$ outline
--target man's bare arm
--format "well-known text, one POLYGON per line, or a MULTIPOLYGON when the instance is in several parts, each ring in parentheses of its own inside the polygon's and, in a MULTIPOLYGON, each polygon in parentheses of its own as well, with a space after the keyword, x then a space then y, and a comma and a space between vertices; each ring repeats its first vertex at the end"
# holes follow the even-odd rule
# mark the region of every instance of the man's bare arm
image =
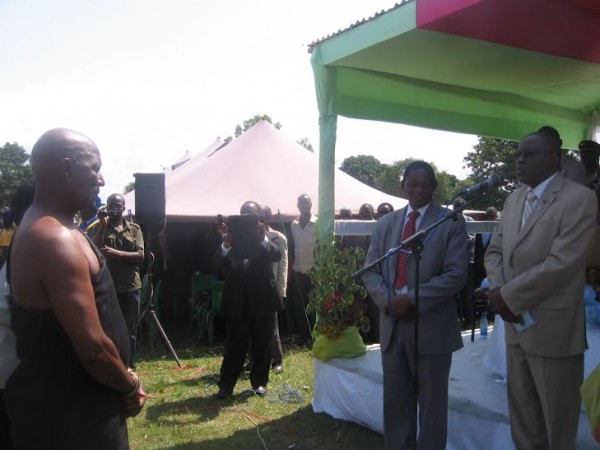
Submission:
POLYGON ((100 249, 103 255, 108 259, 119 259, 126 262, 133 264, 141 264, 144 259, 144 255, 142 251, 128 252, 124 251, 115 249, 107 246, 101 246, 100 249))
POLYGON ((123 394, 129 394, 137 384, 121 360, 114 344, 102 329, 96 307, 88 259, 82 248, 82 242, 73 232, 63 229, 43 230, 39 244, 40 256, 38 276, 48 296, 48 300, 59 322, 70 339, 81 363, 89 374, 97 381, 123 394))

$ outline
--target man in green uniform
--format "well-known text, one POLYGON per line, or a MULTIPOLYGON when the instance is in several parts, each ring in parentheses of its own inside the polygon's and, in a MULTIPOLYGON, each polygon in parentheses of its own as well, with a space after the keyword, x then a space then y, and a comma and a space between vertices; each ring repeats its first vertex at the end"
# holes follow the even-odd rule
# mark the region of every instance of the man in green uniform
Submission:
POLYGON ((120 194, 111 194, 107 200, 107 210, 108 216, 100 219, 97 232, 93 240, 105 257, 114 282, 121 309, 129 332, 131 353, 130 358, 133 367, 136 344, 136 331, 140 308, 140 293, 141 287, 140 266, 144 258, 144 244, 142 231, 139 225, 125 220, 122 215, 125 210, 125 199, 120 194))

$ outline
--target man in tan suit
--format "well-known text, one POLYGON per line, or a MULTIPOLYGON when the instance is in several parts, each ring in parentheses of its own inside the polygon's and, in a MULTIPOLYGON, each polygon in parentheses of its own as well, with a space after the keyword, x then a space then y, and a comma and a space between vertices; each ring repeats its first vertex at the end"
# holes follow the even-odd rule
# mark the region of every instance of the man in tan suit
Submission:
MULTIPOLYGON (((279 231, 272 228, 269 224, 271 220, 272 214, 271 208, 266 205, 260 205, 259 221, 264 224, 266 237, 280 249, 282 256, 280 260, 273 263, 273 274, 276 281, 277 293, 280 298, 282 303, 285 304, 284 300, 286 296, 287 286, 288 264, 288 250, 287 239, 285 235, 279 231)), ((279 320, 278 313, 275 312, 273 335, 271 343, 271 365, 275 373, 279 374, 283 372, 283 353, 279 331, 279 320)))
POLYGON ((585 255, 593 233, 597 207, 594 192, 567 179, 560 172, 560 139, 537 131, 528 135, 520 142, 515 168, 521 186, 507 198, 500 223, 493 235, 486 254, 485 265, 492 286, 488 294, 491 307, 507 322, 506 331, 509 409, 513 441, 518 449, 574 449, 581 401, 579 389, 583 376, 583 354, 585 347, 585 326, 583 292, 585 272, 585 255))

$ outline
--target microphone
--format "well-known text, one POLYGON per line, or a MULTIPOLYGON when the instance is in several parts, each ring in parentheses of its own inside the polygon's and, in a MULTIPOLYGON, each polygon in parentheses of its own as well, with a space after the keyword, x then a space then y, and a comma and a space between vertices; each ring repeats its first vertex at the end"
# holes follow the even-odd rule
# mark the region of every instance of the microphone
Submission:
POLYGON ((487 179, 468 188, 463 189, 458 193, 461 195, 468 195, 477 192, 486 190, 490 188, 499 186, 502 182, 501 177, 495 174, 487 179))

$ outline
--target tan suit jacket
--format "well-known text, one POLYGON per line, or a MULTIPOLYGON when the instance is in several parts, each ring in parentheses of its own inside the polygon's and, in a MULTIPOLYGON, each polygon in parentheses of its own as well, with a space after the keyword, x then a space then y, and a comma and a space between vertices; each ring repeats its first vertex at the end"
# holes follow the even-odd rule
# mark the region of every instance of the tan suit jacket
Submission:
POLYGON ((267 238, 273 243, 278 246, 282 254, 281 259, 273 264, 273 274, 276 280, 277 292, 282 299, 286 297, 288 268, 288 248, 286 235, 272 228, 265 232, 267 238))
POLYGON ((597 206, 594 191, 567 179, 559 172, 549 183, 526 224, 521 230, 521 219, 528 187, 523 185, 507 198, 500 222, 492 238, 485 257, 485 265, 492 288, 501 286, 501 294, 510 310, 518 315, 529 309, 537 324, 518 334, 513 324, 506 324, 506 344, 519 345, 526 351, 544 357, 565 357, 583 353, 585 346, 585 324, 583 295, 586 253, 594 230, 597 206))

